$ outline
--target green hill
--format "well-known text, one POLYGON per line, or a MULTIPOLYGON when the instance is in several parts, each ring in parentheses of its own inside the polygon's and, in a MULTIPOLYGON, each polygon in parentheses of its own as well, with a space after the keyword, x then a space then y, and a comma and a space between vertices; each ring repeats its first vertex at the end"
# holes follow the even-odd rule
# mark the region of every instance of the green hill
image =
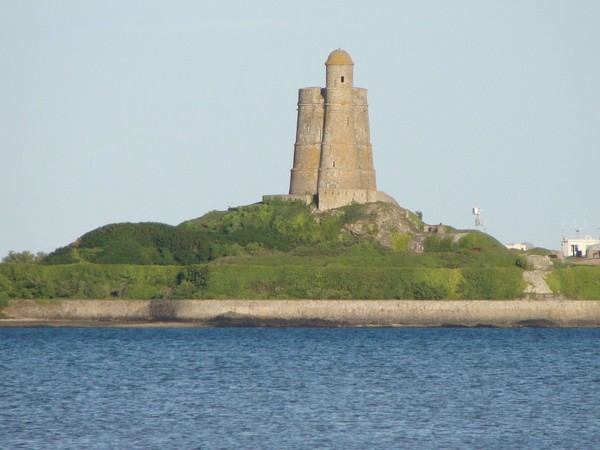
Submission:
POLYGON ((68 246, 57 249, 38 264, 0 264, 0 298, 364 298, 415 298, 420 299, 513 298, 523 295, 522 269, 516 265, 517 256, 489 235, 473 230, 460 231, 447 226, 431 226, 424 224, 418 216, 400 207, 383 203, 360 205, 356 204, 325 212, 319 212, 301 203, 273 201, 266 204, 258 204, 211 212, 199 218, 174 226, 156 223, 127 223, 107 225, 87 233, 68 246))
MULTIPOLYGON (((57 249, 42 260, 43 265, 70 264, 85 262, 97 264, 180 265, 205 263, 221 259, 260 262, 271 256, 285 254, 288 259, 301 255, 302 259, 335 257, 352 259, 353 246, 370 247, 384 260, 387 254, 403 255, 401 259, 409 259, 411 265, 451 266, 465 264, 481 264, 490 259, 497 265, 512 265, 514 259, 504 246, 488 235, 474 231, 459 231, 447 226, 427 227, 418 216, 400 207, 384 203, 362 205, 356 204, 325 212, 319 212, 301 203, 274 201, 270 203, 231 208, 227 211, 213 211, 199 218, 174 226, 157 223, 124 223, 107 225, 87 233, 68 246, 57 249), (445 257, 434 263, 432 257, 410 257, 405 254, 445 252, 445 257)), ((371 261, 369 265, 377 265, 377 261, 371 261)))

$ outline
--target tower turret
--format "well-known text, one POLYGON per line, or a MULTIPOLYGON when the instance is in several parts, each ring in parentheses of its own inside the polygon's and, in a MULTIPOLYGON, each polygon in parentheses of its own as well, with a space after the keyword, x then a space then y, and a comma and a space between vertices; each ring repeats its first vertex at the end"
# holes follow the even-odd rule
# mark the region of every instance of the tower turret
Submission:
POLYGON ((323 130, 324 99, 321 93, 321 88, 314 87, 312 88, 304 88, 299 90, 296 138, 294 149, 294 161, 291 176, 289 193, 293 195, 317 195, 318 172, 321 156, 321 146, 323 130))
POLYGON ((348 53, 341 49, 331 52, 325 63, 326 67, 326 88, 331 89, 340 87, 353 88, 353 70, 354 62, 348 53))
POLYGON ((324 127, 318 185, 319 194, 332 191, 360 189, 360 175, 355 135, 355 125, 353 71, 354 64, 349 54, 343 50, 339 49, 331 53, 326 62, 326 80, 324 114, 324 127))
POLYGON ((354 88, 355 132, 355 138, 357 149, 359 168, 361 172, 361 179, 362 187, 369 191, 376 191, 376 180, 372 152, 372 146, 370 140, 370 133, 367 98, 367 90, 362 88, 354 88))

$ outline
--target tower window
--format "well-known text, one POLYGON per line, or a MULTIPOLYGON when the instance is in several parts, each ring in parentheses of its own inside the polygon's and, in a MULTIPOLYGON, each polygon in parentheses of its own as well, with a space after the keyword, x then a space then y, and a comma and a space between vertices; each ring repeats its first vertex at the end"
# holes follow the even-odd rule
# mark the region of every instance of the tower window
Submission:
POLYGON ((345 78, 343 77, 345 76, 341 76, 341 83, 344 83, 345 78))

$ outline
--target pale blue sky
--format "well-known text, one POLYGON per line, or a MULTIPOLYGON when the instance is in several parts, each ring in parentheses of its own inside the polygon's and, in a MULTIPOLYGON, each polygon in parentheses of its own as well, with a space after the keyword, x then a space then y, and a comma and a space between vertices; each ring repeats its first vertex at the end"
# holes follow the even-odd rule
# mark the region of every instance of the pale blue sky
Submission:
POLYGON ((566 234, 573 235, 574 221, 595 238, 600 234, 599 182, 600 178, 600 1, 293 1, 40 1, 0 1, 0 258, 10 250, 51 251, 106 223, 152 221, 176 224, 213 210, 258 202, 263 194, 287 193, 295 138, 297 88, 324 85, 326 55, 340 46, 349 52, 355 61, 355 85, 369 89, 371 132, 378 186, 410 210, 421 210, 427 223, 445 223, 460 228, 475 228, 471 208, 481 207, 488 232, 504 243, 529 241, 540 246, 558 249, 564 222, 566 234))

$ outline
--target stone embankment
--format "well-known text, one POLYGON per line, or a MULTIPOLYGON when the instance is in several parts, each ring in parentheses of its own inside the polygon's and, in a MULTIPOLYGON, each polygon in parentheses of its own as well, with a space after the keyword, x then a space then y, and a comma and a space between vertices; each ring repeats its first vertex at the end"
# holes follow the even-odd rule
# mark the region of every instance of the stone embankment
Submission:
POLYGON ((600 327, 600 301, 551 300, 58 300, 54 301, 12 300, 2 311, 4 319, 0 319, 0 326, 31 325, 94 325, 151 324, 210 326, 419 326, 484 326, 507 327, 533 326, 574 327, 600 327))

